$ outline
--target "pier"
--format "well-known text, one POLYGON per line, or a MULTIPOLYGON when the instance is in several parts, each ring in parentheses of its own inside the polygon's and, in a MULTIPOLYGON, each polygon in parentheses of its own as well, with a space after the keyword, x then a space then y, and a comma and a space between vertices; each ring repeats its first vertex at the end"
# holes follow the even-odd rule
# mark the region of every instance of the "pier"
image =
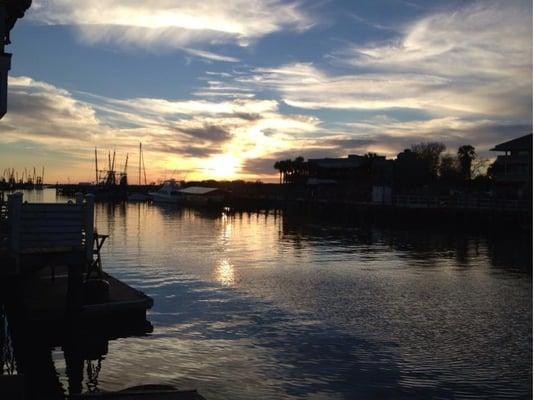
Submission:
POLYGON ((59 322, 66 318, 86 316, 91 318, 128 313, 144 318, 147 310, 152 306, 152 299, 102 271, 100 251, 107 236, 98 233, 94 225, 94 196, 77 194, 75 203, 71 201, 61 204, 31 203, 23 202, 23 193, 14 193, 0 206, 2 219, 0 225, 1 243, 0 252, 1 262, 0 274, 3 280, 12 282, 19 290, 11 296, 16 298, 17 308, 30 320, 38 320, 42 322, 59 322))
MULTIPOLYGON (((39 387, 39 382, 46 381, 46 385, 58 381, 45 379, 55 374, 50 356, 51 348, 59 346, 63 348, 68 368, 81 371, 76 376, 83 377, 83 360, 92 358, 81 353, 88 352, 101 358, 107 351, 107 342, 116 338, 143 335, 152 331, 152 327, 146 318, 146 311, 152 307, 153 301, 150 297, 106 273, 102 269, 100 250, 107 236, 98 233, 94 225, 94 195, 76 195, 76 201, 59 204, 29 203, 23 201, 23 193, 14 193, 6 199, 2 196, 0 204, 0 302, 2 325, 7 319, 12 343, 13 364, 17 366, 18 376, 3 377, 0 387, 0 392, 15 398, 24 398, 22 393, 29 390, 30 398, 38 398, 42 391, 51 398, 63 398, 59 387, 39 387), (32 389, 40 392, 32 394, 32 389)), ((75 383, 69 389, 70 394, 81 393, 81 383, 75 383)), ((7 340, 4 334, 8 330, 2 326, 2 343, 7 340)))

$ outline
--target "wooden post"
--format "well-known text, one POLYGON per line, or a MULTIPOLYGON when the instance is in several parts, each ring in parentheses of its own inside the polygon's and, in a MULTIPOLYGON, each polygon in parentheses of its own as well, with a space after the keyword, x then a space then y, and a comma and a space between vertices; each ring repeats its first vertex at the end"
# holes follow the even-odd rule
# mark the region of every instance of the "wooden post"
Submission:
POLYGON ((90 264, 93 259, 93 253, 94 231, 94 194, 89 194, 85 196, 85 233, 86 259, 90 264))
POLYGON ((77 313, 81 310, 83 303, 83 275, 82 270, 84 267, 85 257, 80 255, 79 254, 67 265, 68 269, 67 285, 67 298, 66 311, 67 315, 72 315, 77 313))

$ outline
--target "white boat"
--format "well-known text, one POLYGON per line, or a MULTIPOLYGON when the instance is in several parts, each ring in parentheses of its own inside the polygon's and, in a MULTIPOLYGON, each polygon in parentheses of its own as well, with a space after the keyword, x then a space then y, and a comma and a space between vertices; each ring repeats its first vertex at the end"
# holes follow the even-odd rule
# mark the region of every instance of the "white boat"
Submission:
POLYGON ((173 178, 172 180, 168 180, 163 183, 162 187, 155 192, 149 192, 148 194, 150 195, 154 202, 175 203, 180 203, 183 201, 183 197, 180 192, 181 186, 173 178))
POLYGON ((204 187, 190 186, 191 187, 184 188, 179 191, 183 199, 184 204, 193 205, 221 205, 224 200, 224 192, 217 188, 204 187))

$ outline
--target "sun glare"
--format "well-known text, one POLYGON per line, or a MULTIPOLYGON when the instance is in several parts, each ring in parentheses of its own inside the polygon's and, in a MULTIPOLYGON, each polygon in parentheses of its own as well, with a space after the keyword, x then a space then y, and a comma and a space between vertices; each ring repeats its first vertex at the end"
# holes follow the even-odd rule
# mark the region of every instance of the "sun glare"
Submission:
POLYGON ((236 157, 230 154, 220 154, 208 160, 205 170, 206 175, 218 177, 231 177, 235 175, 240 166, 240 160, 236 157))

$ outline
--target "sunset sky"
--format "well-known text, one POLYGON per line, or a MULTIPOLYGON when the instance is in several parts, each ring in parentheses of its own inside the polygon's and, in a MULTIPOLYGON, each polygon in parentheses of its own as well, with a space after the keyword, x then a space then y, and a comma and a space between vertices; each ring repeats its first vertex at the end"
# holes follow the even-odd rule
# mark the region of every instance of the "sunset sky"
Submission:
POLYGON ((94 146, 98 147, 102 158, 116 148, 119 166, 130 153, 129 172, 136 177, 138 143, 143 142, 147 170, 150 180, 172 177, 189 180, 203 178, 277 180, 274 161, 300 155, 309 158, 341 156, 371 151, 393 157, 411 144, 431 140, 443 141, 452 153, 462 144, 472 144, 483 157, 494 144, 532 132, 532 1, 526 1, 326 0, 202 0, 34 0, 24 19, 19 20, 12 33, 12 44, 5 49, 13 54, 9 83, 8 113, 0 122, 0 168, 46 167, 46 182, 94 180, 94 146))

